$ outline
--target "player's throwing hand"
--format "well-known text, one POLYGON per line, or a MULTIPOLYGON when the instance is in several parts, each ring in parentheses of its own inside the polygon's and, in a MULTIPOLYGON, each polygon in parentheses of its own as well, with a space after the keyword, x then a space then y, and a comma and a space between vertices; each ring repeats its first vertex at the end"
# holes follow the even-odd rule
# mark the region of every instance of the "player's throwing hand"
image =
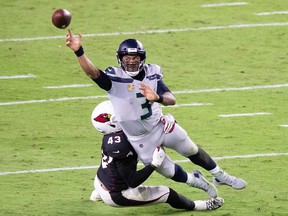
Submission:
POLYGON ((78 50, 79 50, 79 49, 82 45, 82 38, 81 34, 78 34, 78 37, 75 38, 72 33, 70 29, 68 29, 68 33, 66 35, 66 45, 71 48, 74 52, 78 50))

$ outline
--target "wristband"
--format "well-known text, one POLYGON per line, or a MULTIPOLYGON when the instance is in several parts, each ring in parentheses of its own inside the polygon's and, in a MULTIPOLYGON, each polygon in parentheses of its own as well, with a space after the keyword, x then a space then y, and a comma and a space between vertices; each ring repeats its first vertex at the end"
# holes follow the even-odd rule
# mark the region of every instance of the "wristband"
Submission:
POLYGON ((84 54, 84 50, 82 46, 78 49, 78 50, 74 52, 77 57, 79 57, 83 55, 84 54))
POLYGON ((164 98, 163 99, 163 95, 158 95, 159 97, 159 99, 154 102, 162 103, 164 98))

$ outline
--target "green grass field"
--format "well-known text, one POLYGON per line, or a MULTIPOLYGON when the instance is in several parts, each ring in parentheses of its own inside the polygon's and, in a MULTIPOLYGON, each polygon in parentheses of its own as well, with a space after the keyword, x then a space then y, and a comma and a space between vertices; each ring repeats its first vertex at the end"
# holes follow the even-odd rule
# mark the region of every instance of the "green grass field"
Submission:
MULTIPOLYGON (((128 0, 117 1, 97 0, 76 1, 52 0, 0 1, 0 110, 1 114, 0 129, 0 215, 73 215, 77 216, 104 215, 153 215, 202 216, 206 215, 233 216, 288 216, 287 160, 288 120, 288 50, 288 13, 288 0, 251 0, 242 5, 210 7, 206 4, 233 3, 238 1, 194 0, 190 1, 156 0, 152 1, 128 0), (104 69, 110 65, 117 65, 115 54, 119 44, 126 38, 137 38, 143 43, 147 52, 147 62, 161 65, 164 72, 164 81, 175 94, 179 107, 164 107, 163 112, 173 114, 180 125, 184 127, 194 141, 218 161, 219 165, 231 174, 241 177, 248 182, 247 188, 239 191, 223 186, 219 188, 219 195, 225 199, 224 207, 212 212, 191 212, 176 210, 164 204, 145 207, 113 208, 101 202, 92 203, 89 199, 97 166, 100 162, 100 150, 101 134, 97 133, 90 122, 91 112, 98 103, 106 99, 105 92, 94 85, 81 69, 73 52, 65 46, 65 37, 67 30, 56 29, 51 22, 51 14, 57 8, 67 8, 72 14, 71 30, 74 34, 82 33, 85 52, 99 68, 104 69), (68 87, 75 84, 85 84, 89 86, 76 88, 68 87), (235 114, 258 114, 260 115, 235 116, 235 114), (29 74, 35 75, 29 78, 18 77, 29 74), (234 114, 228 118, 220 116, 234 114), (259 13, 270 12, 264 16, 259 13)), ((171 181, 154 172, 145 185, 166 185, 194 200, 208 198, 205 192, 171 181)), ((189 163, 175 151, 167 150, 168 154, 189 172, 201 168, 189 163)), ((201 169, 210 181, 212 175, 201 169)))

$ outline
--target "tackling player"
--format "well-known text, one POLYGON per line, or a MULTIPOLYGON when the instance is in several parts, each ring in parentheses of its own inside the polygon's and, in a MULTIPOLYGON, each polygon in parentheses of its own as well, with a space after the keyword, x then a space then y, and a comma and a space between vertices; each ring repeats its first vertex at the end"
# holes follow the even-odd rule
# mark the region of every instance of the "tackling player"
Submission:
MULTIPOLYGON (((154 149, 160 145, 173 149, 182 155, 186 157, 192 162, 211 172, 213 176, 213 183, 220 185, 228 185, 236 189, 242 189, 246 187, 247 183, 243 180, 230 175, 222 170, 210 156, 201 148, 194 143, 180 125, 176 124, 173 131, 167 134, 163 133, 161 120, 162 112, 160 105, 174 105, 177 101, 169 89, 164 83, 162 79, 163 76, 161 67, 155 64, 145 64, 146 56, 146 52, 141 42, 135 39, 128 39, 123 41, 120 45, 117 52, 117 59, 120 67, 108 67, 104 72, 96 67, 92 63, 85 54, 82 45, 82 39, 80 33, 78 37, 74 37, 70 29, 66 36, 66 45, 74 51, 83 70, 98 86, 106 91, 113 106, 117 120, 128 139, 138 155, 139 158, 146 166, 151 162, 154 149)), ((155 170, 166 177, 178 182, 184 181, 194 187, 202 188, 212 197, 218 196, 211 186, 209 190, 205 185, 190 180, 188 175, 183 175, 180 167, 175 165, 167 156, 162 164, 155 170)))
MULTIPOLYGON (((95 108, 92 114, 92 122, 95 128, 103 134, 102 144, 101 148, 102 152, 102 158, 101 163, 94 180, 94 187, 95 189, 90 196, 90 200, 95 201, 99 199, 103 201, 107 204, 115 207, 122 206, 136 206, 152 204, 167 203, 172 207, 177 209, 196 210, 214 210, 220 207, 224 204, 224 200, 218 197, 205 200, 199 200, 193 201, 179 194, 171 188, 164 186, 145 186, 141 185, 153 172, 158 167, 161 165, 166 156, 166 155, 162 148, 158 147, 154 150, 151 163, 146 166, 142 169, 137 171, 137 164, 138 160, 137 155, 133 148, 130 144, 117 122, 113 122, 114 114, 113 109, 110 101, 104 101, 95 108)), ((171 122, 170 125, 165 125, 169 128, 173 128, 174 122, 171 122)), ((167 118, 163 115, 163 119, 167 118)))

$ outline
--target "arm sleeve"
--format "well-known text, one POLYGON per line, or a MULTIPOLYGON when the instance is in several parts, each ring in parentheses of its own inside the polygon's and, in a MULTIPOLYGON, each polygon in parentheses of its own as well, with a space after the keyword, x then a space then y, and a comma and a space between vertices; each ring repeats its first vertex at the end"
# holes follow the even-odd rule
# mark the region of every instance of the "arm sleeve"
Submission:
POLYGON ((128 158, 120 160, 119 159, 116 163, 119 171, 124 180, 125 180, 126 184, 133 188, 134 188, 140 185, 151 175, 154 170, 154 169, 150 164, 144 167, 143 169, 136 171, 137 167, 137 161, 131 160, 132 159, 128 157, 128 158))
POLYGON ((166 92, 170 92, 171 93, 170 89, 166 86, 162 80, 159 80, 158 82, 157 93, 158 95, 162 95, 166 92))
POLYGON ((111 89, 112 85, 112 83, 108 75, 106 74, 101 70, 100 71, 100 76, 96 79, 92 79, 99 87, 107 91, 109 91, 111 89))

